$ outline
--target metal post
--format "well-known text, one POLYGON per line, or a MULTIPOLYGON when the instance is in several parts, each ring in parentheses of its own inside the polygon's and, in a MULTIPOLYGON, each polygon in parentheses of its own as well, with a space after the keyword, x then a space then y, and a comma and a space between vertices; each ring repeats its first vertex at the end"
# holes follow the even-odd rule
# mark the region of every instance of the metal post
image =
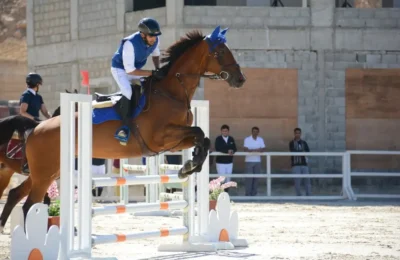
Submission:
POLYGON ((71 152, 75 150, 75 131, 74 106, 70 105, 72 103, 67 93, 61 93, 60 95, 62 114, 60 115, 61 119, 60 124, 60 135, 61 139, 60 156, 61 165, 60 172, 60 182, 62 186, 60 190, 61 207, 60 214, 60 237, 61 241, 60 248, 60 260, 69 259, 69 253, 73 250, 74 240, 74 197, 73 199, 74 189, 73 173, 74 165, 74 157, 71 152))
POLYGON ((267 166, 266 169, 267 167, 267 196, 271 197, 271 155, 269 154, 267 154, 266 162, 267 166))
MULTIPOLYGON (((129 186, 125 185, 121 185, 123 186, 120 186, 120 203, 125 205, 129 204, 129 186)), ((127 175, 123 167, 123 165, 128 163, 128 159, 124 158, 126 159, 120 159, 120 177, 122 178, 127 176, 127 175)))
POLYGON ((92 99, 90 95, 84 95, 88 102, 80 103, 78 105, 78 112, 79 110, 78 119, 78 148, 79 146, 78 155, 78 189, 79 193, 78 222, 78 237, 79 251, 81 251, 90 254, 92 246, 92 201, 92 169, 91 171, 92 160, 92 105, 91 107, 92 99))
POLYGON ((61 204, 60 221, 61 239, 59 259, 69 259, 74 252, 74 208, 75 200, 74 195, 75 191, 74 178, 73 172, 75 167, 76 135, 75 101, 76 102, 85 104, 79 104, 78 128, 79 140, 78 146, 80 155, 78 159, 78 175, 79 203, 78 208, 79 212, 78 226, 79 238, 78 251, 86 257, 91 257, 91 185, 91 159, 92 139, 90 138, 82 138, 84 134, 92 137, 92 130, 91 109, 92 96, 80 94, 75 95, 71 95, 67 93, 61 93, 60 96, 62 114, 61 112, 60 133, 60 140, 61 144, 60 149, 60 177, 61 181, 60 194, 61 204), (83 179, 82 170, 87 178, 83 179))
MULTIPOLYGON (((203 164, 202 170, 200 173, 196 173, 197 181, 197 202, 198 208, 197 212, 198 216, 198 222, 197 229, 200 236, 207 234, 208 228, 209 204, 209 154, 203 164)), ((192 107, 196 107, 196 126, 201 127, 206 137, 209 137, 209 101, 202 101, 204 100, 198 102, 198 104, 194 103, 192 107)))

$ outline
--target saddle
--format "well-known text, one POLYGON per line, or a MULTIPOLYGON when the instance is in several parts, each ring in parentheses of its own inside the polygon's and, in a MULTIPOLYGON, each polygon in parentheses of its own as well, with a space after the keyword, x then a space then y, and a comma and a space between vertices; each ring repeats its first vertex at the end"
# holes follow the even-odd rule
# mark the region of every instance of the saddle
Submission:
MULTIPOLYGON (((121 98, 122 96, 122 92, 117 92, 109 94, 103 94, 95 91, 94 96, 95 94, 95 99, 92 103, 92 107, 95 108, 101 108, 112 107, 116 105, 121 98)), ((137 105, 140 98, 143 87, 140 87, 136 85, 131 85, 133 95, 136 99, 136 103, 137 105)))
POLYGON ((121 97, 122 95, 122 93, 120 92, 118 92, 110 94, 104 94, 96 92, 94 93, 95 95, 95 100, 96 102, 100 102, 111 101, 113 97, 121 97))
POLYGON ((25 150, 25 144, 28 137, 31 133, 33 129, 29 129, 24 132, 20 133, 16 131, 14 132, 12 137, 8 143, 6 149, 6 157, 13 160, 22 160, 21 165, 21 173, 24 174, 29 174, 29 168, 26 157, 25 150))

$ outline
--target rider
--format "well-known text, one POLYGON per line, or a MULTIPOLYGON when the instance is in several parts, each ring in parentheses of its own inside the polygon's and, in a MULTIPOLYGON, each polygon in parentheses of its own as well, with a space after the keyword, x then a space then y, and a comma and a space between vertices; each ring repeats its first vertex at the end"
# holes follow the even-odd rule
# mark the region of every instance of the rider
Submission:
POLYGON ((138 27, 139 31, 127 37, 123 38, 118 49, 112 57, 111 72, 121 91, 122 95, 120 102, 120 114, 122 118, 123 126, 117 130, 115 137, 120 141, 122 145, 125 145, 129 138, 130 129, 129 126, 133 110, 136 106, 136 99, 131 86, 131 80, 134 88, 141 88, 140 78, 142 77, 153 76, 155 79, 160 80, 164 77, 163 73, 160 69, 160 48, 159 37, 161 34, 159 23, 155 19, 149 18, 144 18, 139 21, 138 27), (156 69, 151 71, 149 70, 142 70, 142 67, 146 64, 147 59, 151 54, 154 65, 156 69))
POLYGON ((21 115, 32 119, 36 121, 40 121, 39 115, 39 111, 41 111, 44 117, 49 118, 51 117, 43 101, 42 97, 39 93, 39 88, 42 83, 42 79, 40 75, 36 73, 29 73, 26 78, 27 90, 21 95, 20 102, 20 113, 21 115))
MULTIPOLYGON (((40 110, 44 117, 49 118, 51 117, 43 101, 42 97, 39 93, 39 88, 42 84, 42 79, 40 75, 36 73, 29 73, 26 77, 26 81, 27 89, 22 94, 20 98, 20 115, 27 117, 36 121, 40 121, 39 114, 40 110)), ((25 160, 27 159, 23 155, 22 166, 22 173, 29 173, 29 170, 25 160)), ((25 154, 24 147, 23 145, 23 154, 25 154)))

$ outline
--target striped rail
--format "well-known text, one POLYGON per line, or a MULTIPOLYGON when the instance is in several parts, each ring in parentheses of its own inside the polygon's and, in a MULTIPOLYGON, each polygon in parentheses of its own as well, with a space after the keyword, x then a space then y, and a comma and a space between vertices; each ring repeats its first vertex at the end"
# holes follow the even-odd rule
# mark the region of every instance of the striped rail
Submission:
POLYGON ((179 235, 184 235, 188 233, 188 228, 186 227, 177 227, 179 228, 162 229, 150 231, 146 231, 138 232, 130 234, 119 234, 105 235, 101 235, 93 236, 92 238, 92 242, 93 246, 95 245, 113 243, 123 242, 131 240, 148 238, 159 237, 165 237, 179 235))
POLYGON ((105 177, 93 178, 92 181, 94 187, 108 187, 112 186, 135 185, 155 184, 162 183, 183 183, 187 181, 188 177, 181 179, 176 175, 156 175, 138 176, 116 177, 105 177))
POLYGON ((137 165, 127 164, 123 164, 123 166, 122 166, 124 171, 126 172, 131 171, 140 171, 145 172, 147 170, 147 166, 145 165, 137 165))
POLYGON ((106 215, 113 214, 122 214, 126 213, 145 212, 155 210, 164 210, 179 209, 183 209, 188 206, 187 201, 183 200, 178 201, 172 201, 156 203, 145 203, 135 204, 121 205, 117 205, 98 207, 92 209, 92 216, 106 215))

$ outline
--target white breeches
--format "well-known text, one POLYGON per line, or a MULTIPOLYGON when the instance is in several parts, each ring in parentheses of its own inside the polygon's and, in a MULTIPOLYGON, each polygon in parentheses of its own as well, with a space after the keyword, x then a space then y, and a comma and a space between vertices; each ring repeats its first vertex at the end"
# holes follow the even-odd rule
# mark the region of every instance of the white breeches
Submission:
MULTIPOLYGON (((224 164, 216 163, 216 165, 217 173, 221 176, 223 176, 227 174, 232 174, 233 168, 233 163, 228 164, 224 164)), ((228 182, 232 179, 230 177, 226 177, 224 183, 228 182)))
POLYGON ((140 76, 135 76, 127 74, 124 70, 112 67, 111 69, 111 73, 112 73, 114 79, 118 85, 122 94, 128 99, 131 100, 132 94, 131 82, 140 85, 140 76))

